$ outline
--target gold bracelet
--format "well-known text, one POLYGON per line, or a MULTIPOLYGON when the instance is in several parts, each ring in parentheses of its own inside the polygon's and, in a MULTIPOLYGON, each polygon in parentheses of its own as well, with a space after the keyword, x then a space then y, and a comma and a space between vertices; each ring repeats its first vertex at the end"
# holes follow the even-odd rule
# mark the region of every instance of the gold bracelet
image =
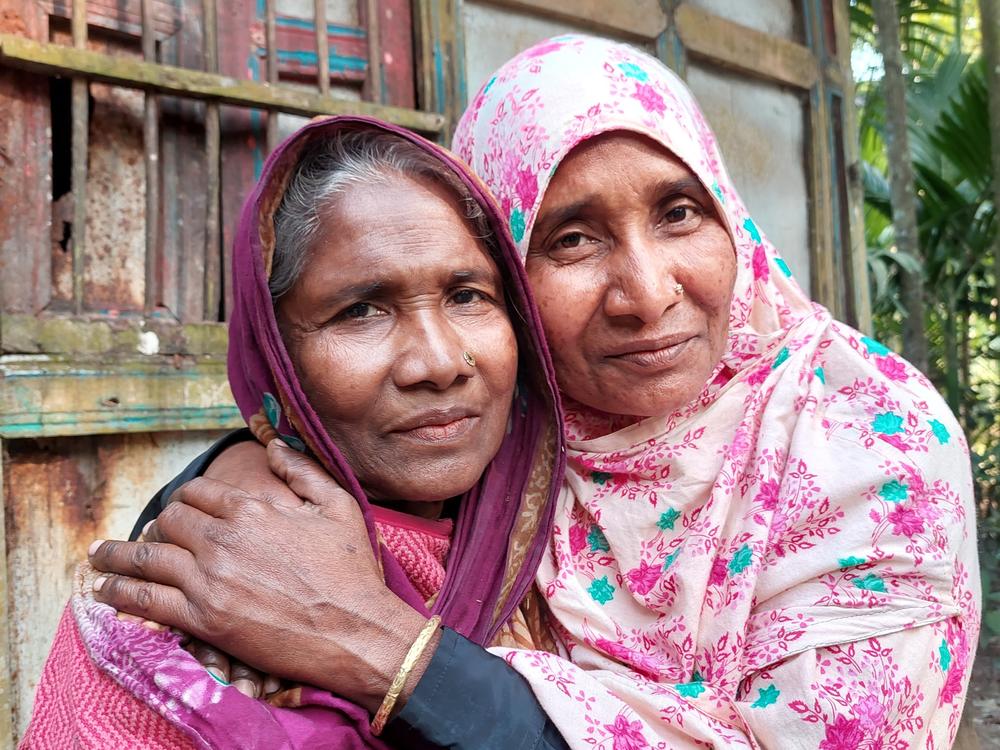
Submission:
POLYGON ((374 736, 380 735, 405 685, 410 673, 426 649, 441 622, 441 616, 435 615, 428 620, 407 653, 381 705, 371 723, 371 731, 374 736))

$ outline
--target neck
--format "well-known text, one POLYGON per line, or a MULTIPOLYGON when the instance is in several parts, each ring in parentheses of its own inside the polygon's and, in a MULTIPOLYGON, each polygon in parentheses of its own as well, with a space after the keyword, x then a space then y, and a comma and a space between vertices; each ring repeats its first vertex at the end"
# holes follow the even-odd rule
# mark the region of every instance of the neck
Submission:
POLYGON ((416 502, 418 501, 396 501, 374 500, 373 498, 372 503, 402 513, 433 520, 440 518, 444 505, 444 501, 416 502))

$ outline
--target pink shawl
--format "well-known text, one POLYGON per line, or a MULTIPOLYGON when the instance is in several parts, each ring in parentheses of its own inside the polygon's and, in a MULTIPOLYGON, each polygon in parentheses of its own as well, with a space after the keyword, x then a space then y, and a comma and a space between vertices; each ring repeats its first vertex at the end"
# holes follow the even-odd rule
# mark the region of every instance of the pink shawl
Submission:
POLYGON ((831 319, 828 311, 809 300, 744 206, 727 173, 715 138, 687 87, 657 60, 628 46, 573 34, 544 41, 505 64, 481 89, 460 121, 453 146, 494 192, 524 256, 548 181, 573 146, 599 133, 619 129, 645 134, 682 159, 711 193, 733 240, 738 262, 727 351, 700 396, 678 412, 619 426, 622 418, 568 405, 568 477, 556 514, 554 537, 536 577, 562 657, 531 651, 505 651, 573 748, 804 747, 828 749, 945 747, 957 728, 978 630, 980 595, 971 476, 966 442, 954 418, 926 378, 888 348, 831 319))

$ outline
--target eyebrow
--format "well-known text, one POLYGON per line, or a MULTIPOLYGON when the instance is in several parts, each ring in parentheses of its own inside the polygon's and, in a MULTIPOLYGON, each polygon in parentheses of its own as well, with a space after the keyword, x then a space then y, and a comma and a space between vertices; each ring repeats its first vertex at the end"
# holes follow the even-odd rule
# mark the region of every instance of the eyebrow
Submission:
MULTIPOLYGON (((323 298, 320 307, 326 307, 338 304, 348 300, 360 300, 384 297, 400 286, 395 281, 385 278, 357 283, 338 288, 323 298)), ((498 277, 484 269, 468 268, 453 270, 449 276, 449 283, 454 284, 470 283, 501 284, 498 277)))
MULTIPOLYGON (((591 194, 580 200, 555 209, 546 215, 543 220, 539 222, 539 226, 544 229, 549 227, 558 226, 581 215, 598 202, 598 194, 591 194)), ((653 193, 659 196, 688 191, 693 191, 703 194, 708 192, 704 186, 697 178, 685 176, 678 178, 667 178, 654 185, 653 193)))

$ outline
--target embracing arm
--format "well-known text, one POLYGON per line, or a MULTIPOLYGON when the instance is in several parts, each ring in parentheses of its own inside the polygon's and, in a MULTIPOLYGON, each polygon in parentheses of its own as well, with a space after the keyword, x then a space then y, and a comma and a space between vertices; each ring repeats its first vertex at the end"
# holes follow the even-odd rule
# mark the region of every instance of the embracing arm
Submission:
MULTIPOLYGON (((528 750, 560 750, 567 747, 538 703, 525 680, 501 660, 451 630, 444 629, 437 649, 430 649, 410 680, 412 693, 404 698, 402 711, 386 726, 385 737, 394 745, 418 748, 524 748, 528 750)), ((289 509, 300 501, 269 469, 265 449, 251 439, 248 431, 237 431, 225 437, 197 459, 151 500, 133 534, 133 540, 147 523, 158 516, 170 497, 187 482, 203 474, 228 483, 259 497, 261 493, 270 496, 267 505, 285 505, 289 509)), ((364 696, 351 696, 374 713, 402 656, 409 644, 405 637, 392 650, 366 647, 363 629, 334 627, 332 631, 356 634, 358 649, 369 662, 363 670, 375 684, 364 696)), ((345 681, 334 668, 308 679, 308 665, 295 665, 296 658, 287 647, 278 662, 263 664, 252 650, 240 654, 249 662, 270 670, 273 674, 307 681, 343 695, 345 681)), ((313 665, 324 644, 318 642, 315 649, 302 651, 302 661, 313 665)), ((385 632, 371 633, 367 639, 377 644, 392 641, 385 632)), ((391 608, 393 604, 415 613, 392 595, 390 599, 375 597, 391 608)), ((251 504, 260 501, 246 494, 242 501, 251 504)), ((192 489, 188 486, 177 497, 190 496, 192 489)), ((111 570, 102 565, 100 553, 94 563, 102 569, 111 570)), ((107 553, 114 545, 104 544, 100 552, 107 553)), ((300 540, 302 549, 311 546, 304 540, 300 540)), ((391 613, 379 619, 395 620, 391 613)), ((270 548, 263 540, 255 540, 262 546, 270 548)), ((120 608, 131 609, 124 600, 120 608)), ((182 629, 191 630, 189 625, 181 624, 182 629)), ((324 473, 322 480, 333 482, 324 473)), ((317 520, 311 512, 310 524, 317 520)), ((208 630, 217 626, 207 622, 208 630)))

